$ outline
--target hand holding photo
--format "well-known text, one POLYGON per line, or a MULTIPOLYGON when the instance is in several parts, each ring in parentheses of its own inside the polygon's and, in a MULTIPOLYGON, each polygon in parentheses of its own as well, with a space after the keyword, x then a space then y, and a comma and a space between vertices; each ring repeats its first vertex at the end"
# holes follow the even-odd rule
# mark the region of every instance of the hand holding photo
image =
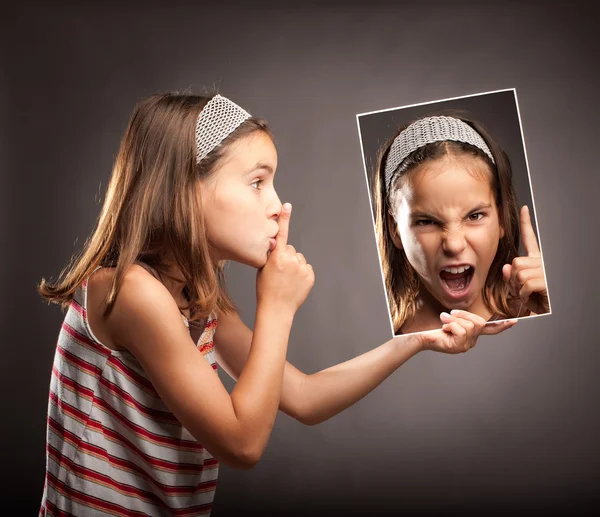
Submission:
POLYGON ((441 329, 427 331, 419 334, 422 349, 451 354, 456 354, 466 352, 474 347, 480 335, 496 335, 514 326, 518 320, 514 319, 493 322, 489 323, 483 318, 470 312, 457 310, 452 310, 450 314, 445 312, 441 313, 440 318, 443 324, 441 329))

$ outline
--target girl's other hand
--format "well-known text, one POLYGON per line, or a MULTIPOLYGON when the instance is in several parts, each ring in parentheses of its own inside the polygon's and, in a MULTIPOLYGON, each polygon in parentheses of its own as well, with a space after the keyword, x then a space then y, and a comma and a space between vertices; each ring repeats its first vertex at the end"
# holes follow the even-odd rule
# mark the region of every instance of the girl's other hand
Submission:
POLYGON ((470 312, 459 310, 452 310, 450 314, 442 313, 440 317, 443 323, 442 328, 418 334, 422 349, 452 354, 465 352, 474 347, 480 335, 491 335, 500 333, 516 324, 516 319, 488 323, 484 318, 470 312))
POLYGON ((520 298, 521 302, 531 311, 536 314, 541 314, 549 312, 549 303, 541 255, 537 240, 534 232, 528 207, 526 205, 521 208, 520 216, 521 234, 526 252, 526 256, 515 258, 511 264, 504 264, 502 271, 504 280, 508 283, 510 292, 512 296, 520 298))
POLYGON ((291 214, 291 205, 287 202, 282 208, 278 221, 279 229, 276 239, 275 249, 271 252, 264 267, 257 272, 257 299, 258 305, 266 303, 278 307, 290 308, 294 314, 305 300, 314 284, 315 278, 313 269, 302 254, 297 252, 293 246, 287 244, 291 214))

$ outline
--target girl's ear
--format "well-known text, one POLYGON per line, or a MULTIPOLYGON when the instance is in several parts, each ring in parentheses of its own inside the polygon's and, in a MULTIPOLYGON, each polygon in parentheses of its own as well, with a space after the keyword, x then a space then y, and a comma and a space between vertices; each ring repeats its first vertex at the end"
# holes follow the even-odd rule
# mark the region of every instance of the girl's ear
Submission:
POLYGON ((403 249, 403 247, 401 239, 397 229, 397 225, 395 220, 391 213, 387 212, 387 225, 389 234, 392 241, 396 248, 403 249))

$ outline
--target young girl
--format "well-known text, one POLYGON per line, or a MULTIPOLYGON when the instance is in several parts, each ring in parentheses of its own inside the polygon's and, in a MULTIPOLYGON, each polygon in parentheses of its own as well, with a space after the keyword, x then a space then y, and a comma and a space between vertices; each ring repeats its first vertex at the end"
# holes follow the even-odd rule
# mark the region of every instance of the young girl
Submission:
POLYGON ((97 226, 80 256, 75 258, 54 284, 43 280, 38 288, 43 297, 68 309, 59 335, 51 378, 48 414, 46 475, 40 515, 209 515, 215 491, 219 461, 240 469, 254 466, 265 448, 278 408, 305 424, 317 424, 361 399, 415 353, 427 349, 450 353, 464 352, 473 346, 480 334, 495 334, 513 325, 515 321, 486 326, 484 318, 462 311, 443 315, 444 326, 436 331, 390 341, 366 354, 312 375, 305 375, 285 361, 290 330, 295 313, 313 287, 314 273, 304 256, 287 243, 291 206, 280 202, 273 185, 277 156, 267 124, 220 95, 209 97, 169 94, 151 96, 137 105, 122 142, 97 226), (245 327, 224 290, 222 265, 229 259, 257 268, 255 330, 245 327), (219 363, 238 383, 229 395, 215 372, 219 363))
POLYGON ((489 321, 549 312, 549 305, 541 257, 527 206, 520 210, 520 227, 509 159, 479 123, 456 117, 434 116, 419 119, 404 127, 380 150, 374 182, 374 199, 377 235, 382 267, 395 334, 406 334, 440 327, 438 313, 452 309, 462 309, 476 314, 489 321), (517 257, 521 233, 527 257, 517 257))

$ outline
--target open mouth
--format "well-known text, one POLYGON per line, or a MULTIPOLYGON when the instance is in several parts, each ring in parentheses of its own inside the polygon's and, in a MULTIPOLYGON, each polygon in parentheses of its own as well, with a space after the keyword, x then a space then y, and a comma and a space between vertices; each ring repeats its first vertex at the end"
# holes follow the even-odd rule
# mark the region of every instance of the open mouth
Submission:
POLYGON ((450 297, 456 299, 464 297, 468 294, 470 285, 474 274, 474 266, 461 266, 459 267, 446 268, 439 273, 444 289, 450 297))

